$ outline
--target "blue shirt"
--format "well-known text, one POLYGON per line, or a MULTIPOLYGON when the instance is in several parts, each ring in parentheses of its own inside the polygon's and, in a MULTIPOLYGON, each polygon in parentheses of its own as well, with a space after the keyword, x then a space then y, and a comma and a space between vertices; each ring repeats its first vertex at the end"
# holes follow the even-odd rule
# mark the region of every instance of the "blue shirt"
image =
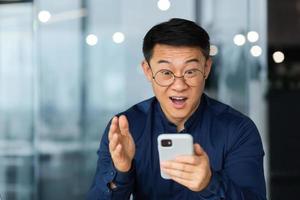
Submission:
POLYGON ((194 192, 183 186, 171 180, 166 180, 161 177, 157 144, 157 138, 159 134, 166 133, 177 133, 177 126, 169 122, 162 111, 159 103, 155 97, 147 100, 135 105, 123 113, 128 117, 130 131, 133 137, 136 147, 136 151, 131 170, 126 173, 119 172, 114 168, 109 151, 108 144, 108 134, 110 123, 107 127, 103 135, 98 153, 98 162, 96 172, 93 183, 88 194, 88 199, 92 200, 113 199, 128 199, 132 193, 134 199, 143 200, 170 199, 174 200, 193 199, 220 200, 218 199, 241 200, 245 200, 266 199, 265 182, 263 168, 263 159, 264 153, 260 136, 254 123, 247 117, 230 107, 210 98, 204 94, 202 95, 201 104, 188 120, 186 121, 183 132, 190 133, 194 139, 194 143, 199 143, 207 153, 209 157, 212 173, 212 177, 208 186, 203 190, 199 192, 194 192), (112 190, 109 185, 110 182, 114 182, 118 186, 112 190))

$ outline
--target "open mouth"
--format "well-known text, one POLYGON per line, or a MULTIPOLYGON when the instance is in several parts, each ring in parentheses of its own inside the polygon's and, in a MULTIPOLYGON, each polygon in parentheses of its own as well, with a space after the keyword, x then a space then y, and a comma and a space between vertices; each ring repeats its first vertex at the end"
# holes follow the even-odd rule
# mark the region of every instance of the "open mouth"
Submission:
POLYGON ((170 97, 169 97, 173 104, 178 105, 184 105, 185 101, 186 103, 187 98, 185 97, 172 96, 170 97))

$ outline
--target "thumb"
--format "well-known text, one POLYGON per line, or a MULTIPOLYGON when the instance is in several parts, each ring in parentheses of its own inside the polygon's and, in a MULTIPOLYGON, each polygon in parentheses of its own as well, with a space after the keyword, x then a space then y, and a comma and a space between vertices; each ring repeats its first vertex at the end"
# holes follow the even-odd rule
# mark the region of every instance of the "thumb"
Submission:
POLYGON ((119 118, 119 124, 120 130, 122 135, 125 135, 129 133, 129 126, 128 121, 125 115, 121 115, 119 118))
POLYGON ((194 150, 196 155, 201 155, 205 154, 205 152, 201 146, 197 143, 195 143, 194 146, 194 150))

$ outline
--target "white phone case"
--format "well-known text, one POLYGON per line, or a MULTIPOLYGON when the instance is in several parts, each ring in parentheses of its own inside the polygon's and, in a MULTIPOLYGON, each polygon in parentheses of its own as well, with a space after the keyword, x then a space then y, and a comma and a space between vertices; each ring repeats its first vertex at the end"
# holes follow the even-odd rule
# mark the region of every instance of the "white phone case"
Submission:
MULTIPOLYGON (((175 133, 171 134, 168 133, 159 135, 157 139, 158 145, 159 158, 160 162, 163 161, 175 159, 176 156, 183 155, 192 155, 194 154, 193 145, 193 138, 190 134, 184 133, 175 133), (172 146, 162 146, 162 140, 171 140, 172 142, 172 146)), ((170 179, 168 176, 161 171, 161 174, 162 178, 166 179, 170 179)))

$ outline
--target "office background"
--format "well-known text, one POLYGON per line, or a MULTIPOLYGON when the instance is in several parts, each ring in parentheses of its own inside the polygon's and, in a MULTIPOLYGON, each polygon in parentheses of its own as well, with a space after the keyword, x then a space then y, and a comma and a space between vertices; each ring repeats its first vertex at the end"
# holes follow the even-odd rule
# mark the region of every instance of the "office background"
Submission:
POLYGON ((61 1, 43 0, 0 0, 0 194, 3 200, 38 200, 83 199, 91 183, 95 170, 97 158, 96 153, 102 133, 109 119, 115 114, 152 95, 151 87, 143 75, 140 65, 142 58, 142 40, 147 30, 155 24, 176 17, 184 18, 196 21, 208 31, 211 37, 211 53, 214 61, 212 73, 207 83, 206 93, 232 106, 253 119, 261 134, 266 154, 265 159, 265 170, 269 199, 275 200, 286 199, 294 199, 299 196, 300 180, 299 141, 300 64, 300 0, 283 1, 277 0, 125 0, 65 0, 61 1))

